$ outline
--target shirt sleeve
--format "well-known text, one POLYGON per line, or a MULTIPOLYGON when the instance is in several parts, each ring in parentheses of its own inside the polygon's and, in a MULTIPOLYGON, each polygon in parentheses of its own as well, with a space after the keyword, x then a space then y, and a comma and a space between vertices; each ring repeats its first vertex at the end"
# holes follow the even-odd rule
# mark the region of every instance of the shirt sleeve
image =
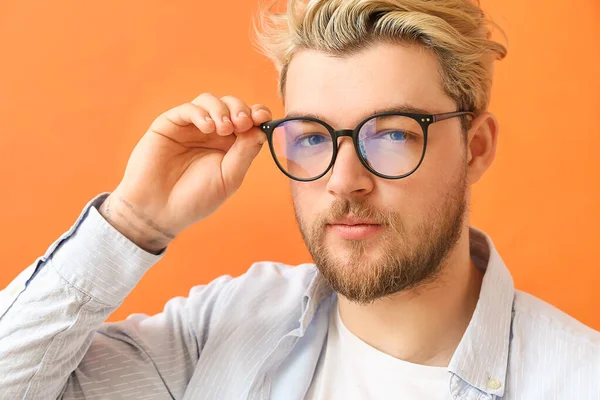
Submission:
POLYGON ((159 261, 165 253, 153 255, 138 247, 121 234, 100 215, 97 208, 108 195, 103 194, 88 203, 74 225, 51 246, 48 251, 0 293, 0 399, 26 399, 143 398, 145 392, 149 398, 180 398, 197 362, 214 304, 222 287, 231 277, 222 277, 207 285, 193 288, 188 298, 174 298, 167 303, 162 313, 151 317, 137 314, 117 323, 103 323, 122 302, 152 265, 159 261))

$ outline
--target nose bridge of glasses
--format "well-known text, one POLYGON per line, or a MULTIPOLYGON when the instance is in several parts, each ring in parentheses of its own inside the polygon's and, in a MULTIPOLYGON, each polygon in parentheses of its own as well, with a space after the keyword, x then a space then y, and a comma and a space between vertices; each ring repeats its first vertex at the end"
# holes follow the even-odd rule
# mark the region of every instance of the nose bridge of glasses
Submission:
MULTIPOLYGON (((351 129, 345 129, 341 130, 335 130, 332 132, 336 146, 336 147, 340 146, 337 143, 340 138, 344 137, 348 137, 352 138, 354 134, 355 131, 351 129)), ((361 154, 359 153, 363 152, 364 154, 364 149, 353 146, 359 159, 361 158, 361 154)), ((358 146, 361 146, 360 142, 358 146)), ((334 157, 337 158, 337 155, 334 157)))
POLYGON ((336 140, 341 137, 348 136, 348 137, 352 137, 353 133, 353 130, 349 129, 345 129, 343 130, 335 130, 332 132, 336 140))

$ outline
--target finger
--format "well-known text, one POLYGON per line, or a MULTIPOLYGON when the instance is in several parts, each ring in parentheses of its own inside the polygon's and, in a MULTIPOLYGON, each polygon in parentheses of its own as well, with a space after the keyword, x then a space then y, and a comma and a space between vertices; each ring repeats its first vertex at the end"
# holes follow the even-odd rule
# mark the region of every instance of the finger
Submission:
POLYGON ((252 129, 251 131, 236 135, 236 140, 232 146, 223 157, 222 166, 222 175, 229 195, 239 188, 252 162, 261 150, 265 135, 259 129, 252 129))
POLYGON ((216 126, 216 133, 223 136, 231 135, 234 131, 234 127, 230 117, 229 107, 217 97, 209 93, 204 93, 192 101, 192 103, 205 109, 213 120, 216 126))
POLYGON ((156 132, 166 135, 171 135, 173 132, 173 126, 182 127, 192 124, 196 126, 201 131, 205 133, 211 133, 216 129, 212 120, 207 120, 208 114, 205 110, 191 103, 186 103, 169 110, 164 113, 152 123, 150 129, 156 132))
POLYGON ((270 109, 266 106, 261 104, 256 104, 251 107, 252 113, 252 117, 254 125, 258 126, 265 122, 272 120, 272 113, 270 109))
POLYGON ((202 133, 209 134, 215 132, 216 126, 213 120, 208 112, 203 108, 194 104, 190 103, 189 104, 196 109, 196 112, 192 114, 194 118, 192 118, 195 125, 199 128, 202 133))
POLYGON ((220 99, 229 107, 230 115, 234 125, 235 132, 245 132, 254 126, 251 116, 252 111, 243 101, 238 98, 231 96, 225 96, 220 99))

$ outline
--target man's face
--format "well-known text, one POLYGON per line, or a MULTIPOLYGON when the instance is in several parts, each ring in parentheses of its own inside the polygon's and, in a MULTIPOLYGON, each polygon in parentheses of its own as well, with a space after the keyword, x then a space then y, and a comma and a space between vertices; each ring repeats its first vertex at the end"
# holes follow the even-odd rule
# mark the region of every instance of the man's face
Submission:
MULTIPOLYGON (((296 214, 301 232, 316 265, 333 289, 350 300, 363 304, 432 280, 440 272, 440 266, 463 233, 468 196, 466 175, 465 146, 461 139, 462 131, 459 117, 430 125, 425 158, 418 170, 408 177, 397 180, 384 179, 371 174, 360 162, 349 136, 339 140, 339 150, 334 167, 324 177, 312 182, 292 182, 291 186, 296 214)), ((335 58, 329 55, 307 50, 296 54, 289 67, 286 86, 285 105, 287 113, 316 115, 336 129, 352 129, 363 119, 381 110, 402 106, 411 106, 433 113, 456 111, 455 102, 444 93, 440 78, 438 61, 434 55, 420 47, 391 44, 379 44, 371 48, 344 58, 335 58)))

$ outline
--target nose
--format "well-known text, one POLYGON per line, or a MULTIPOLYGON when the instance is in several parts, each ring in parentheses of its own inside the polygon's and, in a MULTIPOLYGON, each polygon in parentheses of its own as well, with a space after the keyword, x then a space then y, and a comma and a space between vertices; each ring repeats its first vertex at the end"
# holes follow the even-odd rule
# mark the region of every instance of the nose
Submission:
POLYGON ((367 195, 373 190, 375 176, 370 173, 361 163, 355 150, 351 137, 343 137, 339 139, 338 151, 334 165, 328 175, 327 190, 329 193, 337 197, 343 197, 348 198, 367 195))

